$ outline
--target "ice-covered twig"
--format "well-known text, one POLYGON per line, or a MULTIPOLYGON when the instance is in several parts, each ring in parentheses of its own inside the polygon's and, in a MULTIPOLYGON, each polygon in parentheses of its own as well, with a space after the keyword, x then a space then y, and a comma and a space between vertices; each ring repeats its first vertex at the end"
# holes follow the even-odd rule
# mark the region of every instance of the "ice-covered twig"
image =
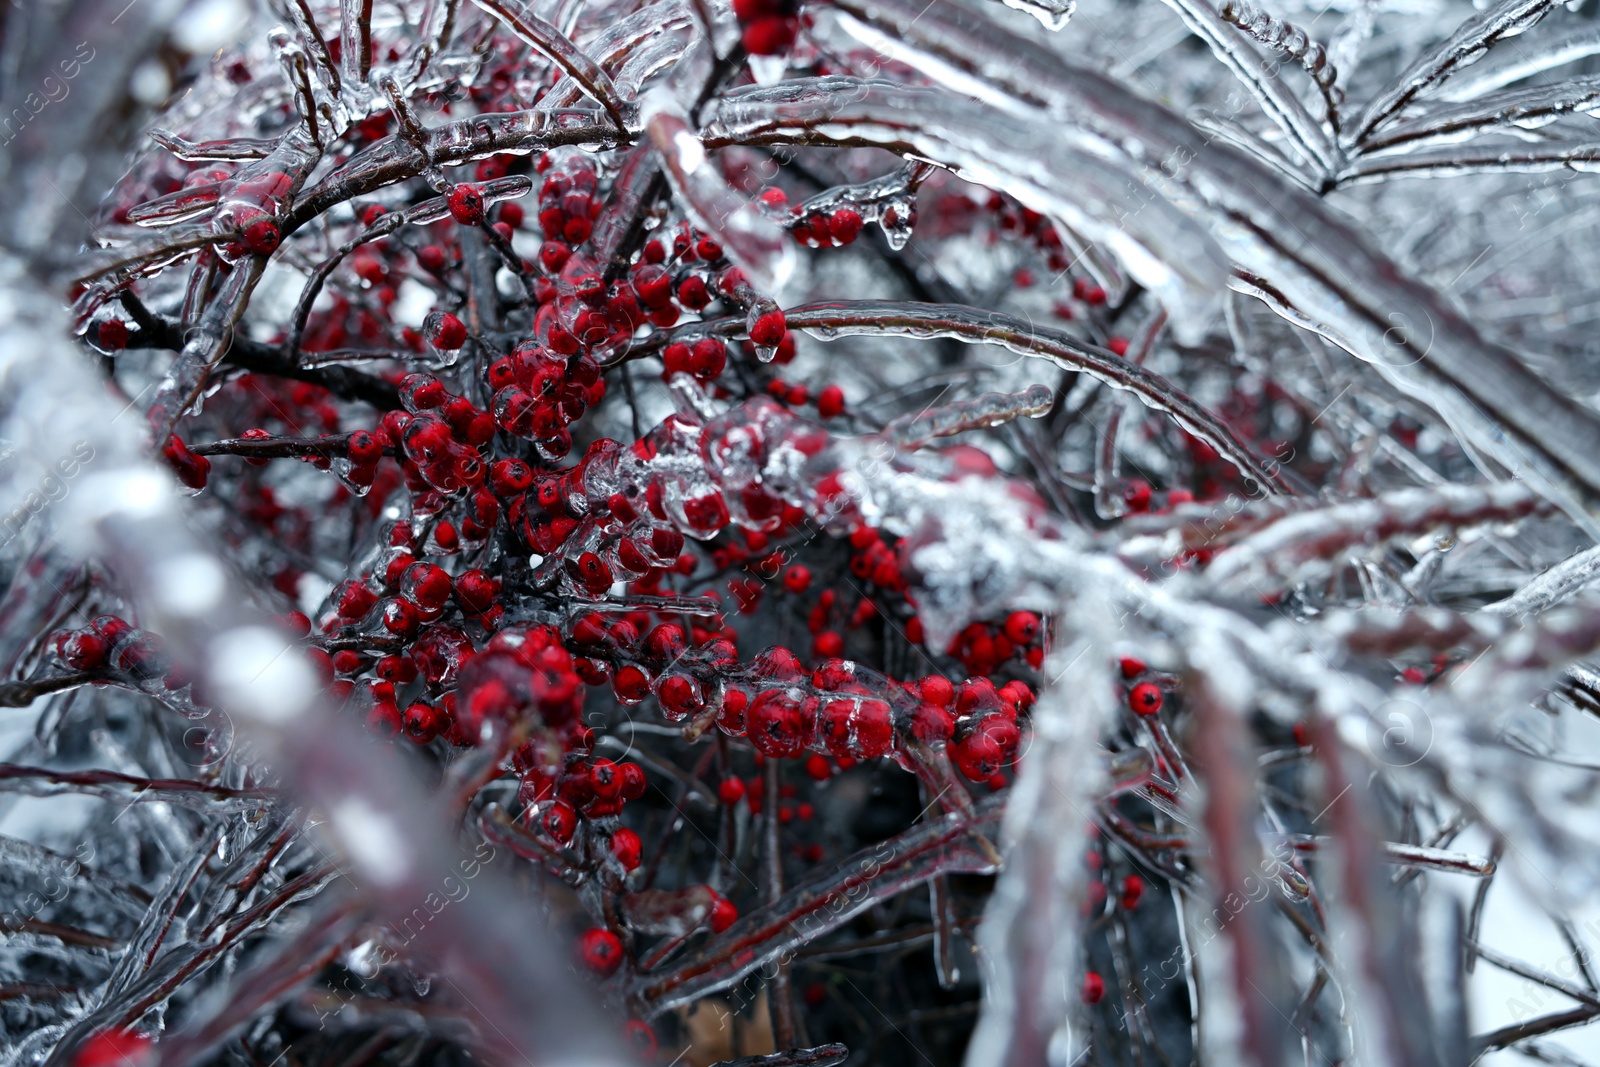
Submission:
POLYGON ((1459 141, 1480 131, 1531 130, 1569 113, 1588 114, 1600 108, 1600 77, 1574 79, 1551 86, 1509 90, 1477 97, 1467 102, 1426 108, 1414 118, 1397 122, 1367 140, 1362 147, 1365 154, 1436 141, 1459 141))
POLYGON ((167 130, 157 128, 150 131, 149 137, 178 158, 188 162, 249 160, 265 158, 277 144, 276 139, 264 138, 235 138, 218 141, 190 142, 167 130))
MULTIPOLYGON (((1219 538, 1202 541, 1206 547, 1225 547, 1207 569, 1207 579, 1219 587, 1265 577, 1290 575, 1299 565, 1316 561, 1326 564, 1351 547, 1376 545, 1394 537, 1443 529, 1457 530, 1487 523, 1509 522, 1541 513, 1541 502, 1519 483, 1507 482, 1486 487, 1454 486, 1397 491, 1371 500, 1342 503, 1307 511, 1292 512, 1230 545, 1235 530, 1218 529, 1219 538)), ((1224 524, 1208 515, 1206 524, 1224 524)))
POLYGON ((1562 602, 1577 594, 1600 576, 1600 546, 1580 552, 1562 561, 1527 583, 1506 599, 1486 606, 1483 610, 1493 614, 1509 616, 1519 616, 1537 613, 1562 602))
POLYGON ((626 113, 632 108, 620 98, 607 73, 554 26, 539 17, 525 0, 472 0, 480 7, 505 23, 523 41, 546 55, 557 64, 603 107, 619 131, 626 131, 630 128, 626 113))
POLYGON ((0 780, 10 790, 40 797, 56 796, 79 793, 111 799, 136 800, 201 806, 219 811, 239 811, 254 810, 275 803, 278 795, 275 791, 263 789, 231 789, 186 779, 149 779, 103 770, 59 771, 46 768, 0 764, 0 780))
POLYGON ((360 94, 366 89, 371 68, 372 56, 372 24, 373 0, 341 0, 341 56, 343 82, 351 93, 360 94))
POLYGON ((1402 110, 1418 96, 1476 59, 1499 42, 1522 33, 1536 25, 1554 6, 1553 0, 1502 0, 1493 7, 1463 22, 1447 40, 1421 56, 1370 101, 1347 135, 1347 144, 1364 144, 1376 129, 1402 110))
POLYGON ((1325 48, 1318 42, 1310 39, 1304 30, 1239 0, 1225 0, 1219 13, 1222 20, 1237 26, 1252 38, 1274 50, 1293 58, 1313 79, 1324 99, 1328 124, 1336 136, 1340 126, 1339 108, 1343 101, 1343 91, 1336 85, 1337 69, 1329 62, 1325 48))
POLYGON ((1074 920, 1086 889, 1085 871, 1076 857, 1083 847, 1087 806, 1103 782, 1104 766, 1093 749, 1113 710, 1107 655, 1094 636, 1094 620, 1110 607, 1091 593, 1074 600, 1064 612, 1070 637, 1045 663, 1051 682, 1035 709, 1033 742, 1008 805, 1001 835, 1006 865, 987 908, 976 941, 985 969, 985 1005, 965 1058, 969 1067, 1073 1060, 1084 1044, 1072 992, 1079 987, 1081 940, 1074 920))
POLYGON ((1279 79, 1274 68, 1270 67, 1255 50, 1242 42, 1228 27, 1230 20, 1225 12, 1221 14, 1206 0, 1166 0, 1193 32, 1201 38, 1250 91, 1262 108, 1282 129, 1307 160, 1325 172, 1335 167, 1334 146, 1327 133, 1319 127, 1300 101, 1279 79))
POLYGON ((1510 174, 1582 169, 1600 162, 1600 144, 1589 142, 1552 141, 1541 144, 1470 144, 1464 146, 1422 149, 1401 154, 1387 154, 1359 158, 1338 174, 1337 183, 1341 186, 1365 184, 1399 178, 1434 178, 1481 174, 1510 174))

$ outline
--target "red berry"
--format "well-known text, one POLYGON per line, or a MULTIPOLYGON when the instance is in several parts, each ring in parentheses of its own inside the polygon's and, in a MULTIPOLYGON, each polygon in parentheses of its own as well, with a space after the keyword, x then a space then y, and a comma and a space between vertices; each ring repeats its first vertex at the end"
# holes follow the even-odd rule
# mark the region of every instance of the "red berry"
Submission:
POLYGON ((968 779, 975 782, 985 781, 996 773, 1003 757, 1000 747, 986 732, 979 730, 973 732, 954 746, 953 759, 958 769, 968 779))
POLYGON ((242 243, 249 252, 256 255, 270 255, 279 245, 281 238, 281 232, 276 222, 270 218, 262 218, 252 223, 244 230, 242 243))
POLYGON ((623 1034, 625 1041, 644 1062, 654 1062, 658 1048, 658 1041, 652 1028, 642 1020, 630 1019, 623 1025, 623 1034))
POLYGON ((427 744, 437 737, 444 729, 447 724, 439 709, 431 705, 419 702, 408 706, 403 717, 403 730, 409 738, 419 744, 427 744))
POLYGON ((354 467, 376 467, 383 457, 384 451, 374 434, 368 431, 362 430, 352 433, 347 443, 347 456, 354 467))
POLYGON ((1017 611, 1008 616, 1003 627, 1006 637, 1018 645, 1030 645, 1038 634, 1040 620, 1037 614, 1027 611, 1017 611))
POLYGON ((736 804, 745 797, 746 791, 745 783, 737 777, 728 777, 721 782, 718 788, 718 796, 723 804, 729 806, 736 804))
POLYGON ((463 225, 479 225, 485 218, 485 205, 481 190, 475 184, 463 183, 452 188, 447 198, 449 213, 455 221, 463 225))
POLYGON ((709 924, 714 933, 720 933, 729 928, 738 919, 738 910, 733 904, 722 897, 718 896, 712 906, 708 918, 709 924))
POLYGON ((1163 693, 1158 685, 1148 682, 1143 682, 1133 687, 1128 694, 1128 706, 1136 713, 1143 716, 1154 716, 1160 711, 1163 704, 1163 693))
POLYGON ((796 595, 803 594, 810 587, 812 576, 809 568, 798 564, 790 567, 783 577, 784 585, 788 592, 796 595))
POLYGON ((919 741, 928 744, 948 741, 952 737, 954 730, 954 720, 948 711, 932 703, 924 703, 918 706, 912 717, 911 728, 912 735, 919 741))
POLYGON ((625 763, 618 766, 618 771, 621 782, 621 795, 624 800, 636 800, 643 796, 646 790, 648 782, 644 771, 639 765, 632 763, 625 763))
POLYGON ((1145 887, 1144 881, 1138 874, 1130 874, 1123 879, 1119 901, 1123 910, 1132 910, 1136 908, 1142 899, 1145 887))
POLYGON ((721 375, 726 366, 726 346, 720 339, 707 337, 698 341, 692 346, 689 370, 695 377, 708 381, 715 379, 721 375))
POLYGON ((947 708, 953 704, 955 697, 955 687, 946 677, 935 675, 931 675, 921 680, 919 687, 923 699, 936 706, 947 708))
POLYGON ((747 52, 753 55, 778 55, 784 53, 795 41, 798 30, 798 20, 792 17, 764 16, 745 24, 742 35, 742 42, 747 52))
POLYGON ((592 223, 587 217, 569 217, 562 227, 561 236, 569 246, 577 246, 588 240, 592 233, 592 223))
POLYGON ((612 761, 605 759, 597 759, 589 767, 589 783, 596 798, 603 802, 615 801, 621 797, 623 783, 617 765, 612 761))
POLYGON ((442 351, 458 351, 465 343, 468 334, 464 325, 455 315, 448 313, 440 313, 436 319, 430 317, 428 328, 428 341, 442 351))
POLYGON ((400 588, 403 596, 428 610, 442 608, 450 596, 452 587, 451 577, 441 567, 425 562, 417 562, 407 569, 401 580, 400 588))
POLYGON ((453 590, 456 601, 466 613, 473 615, 482 614, 494 606, 494 599, 500 589, 499 579, 492 578, 483 570, 474 569, 465 572, 454 579, 453 590))
POLYGON ((61 644, 61 658, 73 669, 83 671, 98 669, 106 665, 109 649, 107 641, 99 635, 89 631, 79 631, 74 633, 61 644))
POLYGON ((632 278, 632 286, 640 302, 645 306, 652 309, 662 308, 670 302, 672 294, 671 278, 663 268, 649 264, 644 264, 634 270, 632 278))
POLYGON ((760 315, 750 327, 750 341, 759 346, 768 347, 777 345, 783 338, 787 330, 785 316, 781 310, 773 310, 760 315))
POLYGON ((833 213, 828 220, 828 233, 840 244, 848 244, 854 241, 862 229, 863 221, 859 213, 850 208, 841 208, 833 213))
POLYGON ((390 654, 379 658, 374 668, 379 678, 394 684, 406 684, 414 680, 418 673, 415 664, 408 656, 397 654, 390 654))
POLYGON ((639 834, 625 827, 617 829, 611 836, 610 847, 613 855, 626 871, 630 872, 636 869, 641 862, 642 844, 639 834))
POLYGON ((400 733, 403 723, 401 713, 394 703, 378 702, 373 704, 368 714, 366 722, 369 729, 383 737, 392 738, 400 733))
POLYGON ((187 487, 198 491, 204 489, 207 483, 211 464, 206 457, 194 454, 177 435, 171 435, 163 448, 163 456, 176 472, 180 481, 187 487))
POLYGON ((1084 1003, 1091 1005, 1100 1003, 1105 993, 1105 984, 1103 979, 1098 973, 1090 971, 1085 974, 1082 995, 1084 1003))
POLYGON ((141 1067, 154 1062, 152 1043, 148 1038, 129 1030, 101 1030, 82 1043, 71 1057, 71 1067, 141 1067))
POLYGON ((581 935, 578 945, 581 962, 587 969, 603 978, 611 976, 618 970, 623 961, 623 947, 619 938, 610 931, 603 928, 592 928, 581 935))
POLYGON ((755 697, 746 712, 747 735, 753 745, 765 756, 775 758, 792 758, 805 751, 809 739, 815 735, 815 721, 799 704, 782 690, 768 690, 755 697))
POLYGON ((418 264, 428 271, 436 274, 442 272, 447 262, 446 254, 442 248, 436 245, 426 245, 416 253, 418 264))
POLYGON ((97 335, 99 346, 103 349, 109 351, 119 351, 125 348, 129 339, 130 333, 126 323, 119 319, 109 318, 101 321, 98 326, 97 335))
POLYGON ((559 844, 565 845, 571 841, 577 827, 577 813, 573 806, 565 800, 556 800, 542 816, 540 823, 546 834, 559 844))
POLYGON ((845 397, 842 389, 836 385, 828 385, 821 390, 817 398, 817 410, 820 417, 825 418, 835 418, 844 413, 845 407, 845 397))
POLYGON ((416 606, 407 600, 398 597, 387 600, 383 612, 383 625, 391 632, 403 637, 407 637, 414 633, 421 621, 416 606))
POLYGON ((376 602, 376 596, 363 583, 356 581, 347 581, 336 588, 331 601, 340 618, 348 620, 358 620, 364 617, 376 602))
POLYGON ((1034 705, 1036 698, 1032 689, 1025 683, 1019 680, 1013 680, 1002 687, 999 693, 1001 698, 1021 711, 1026 711, 1034 705))
POLYGON ((680 283, 677 292, 677 296, 680 303, 690 310, 698 311, 704 309, 710 302, 710 296, 703 278, 696 275, 690 275, 680 283))
POLYGON ((577 559, 568 559, 564 565, 570 578, 592 595, 600 595, 609 590, 614 580, 611 568, 596 552, 583 552, 577 559))
POLYGON ((547 240, 541 247, 539 255, 540 263, 548 273, 553 274, 559 273, 571 256, 571 248, 559 240, 547 240))
POLYGON ((691 373, 693 362, 692 348, 687 344, 682 342, 675 342, 666 346, 662 354, 665 374, 691 373))

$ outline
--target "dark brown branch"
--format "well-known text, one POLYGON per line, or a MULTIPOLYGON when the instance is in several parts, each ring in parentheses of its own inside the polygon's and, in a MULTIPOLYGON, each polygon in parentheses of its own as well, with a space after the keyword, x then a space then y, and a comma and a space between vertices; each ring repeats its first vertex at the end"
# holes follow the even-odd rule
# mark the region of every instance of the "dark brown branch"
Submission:
POLYGON ((835 1067, 848 1057, 850 1051, 843 1043, 833 1043, 810 1048, 796 1048, 768 1055, 754 1056, 719 1062, 711 1067, 835 1067))
POLYGON ((65 771, 7 763, 0 765, 0 788, 37 796, 52 796, 66 793, 83 792, 100 795, 181 803, 194 800, 217 801, 239 808, 268 806, 279 798, 275 791, 263 789, 233 789, 186 779, 145 778, 104 770, 65 771))
MULTIPOLYGON (((397 409, 401 406, 397 387, 379 378, 342 367, 307 368, 300 365, 280 348, 255 342, 235 333, 222 357, 222 363, 249 372, 307 382, 325 388, 344 399, 363 401, 381 410, 397 409)), ((184 345, 183 333, 176 322, 161 316, 152 316, 150 330, 143 326, 131 335, 129 347, 150 347, 180 352, 184 345)))
POLYGON ((70 674, 58 675, 0 684, 0 707, 26 708, 38 697, 88 684, 98 678, 93 672, 75 672, 70 674))

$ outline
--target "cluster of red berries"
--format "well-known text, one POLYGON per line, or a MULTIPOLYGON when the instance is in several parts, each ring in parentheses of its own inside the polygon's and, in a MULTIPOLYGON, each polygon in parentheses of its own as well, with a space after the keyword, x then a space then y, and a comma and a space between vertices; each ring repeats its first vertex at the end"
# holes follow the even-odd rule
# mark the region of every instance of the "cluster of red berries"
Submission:
POLYGON ((171 666, 160 636, 137 628, 117 615, 103 615, 95 618, 85 627, 56 632, 49 637, 48 645, 65 665, 76 671, 90 672, 109 671, 147 682, 160 681, 170 690, 179 691, 189 684, 188 679, 171 666))
MULTIPOLYGON (((768 383, 766 391, 769 396, 788 407, 802 407, 813 402, 813 398, 810 390, 805 384, 791 383, 779 378, 774 378, 768 383)), ((815 397, 815 404, 818 416, 827 419, 839 417, 845 410, 845 397, 841 387, 831 384, 818 391, 815 397)))
POLYGON ((1042 625, 1038 614, 1027 611, 1012 612, 999 626, 978 622, 967 625, 952 641, 946 653, 961 660, 971 673, 985 676, 993 674, 1005 663, 1015 658, 1021 658, 1029 668, 1037 670, 1043 662, 1042 625))
POLYGON ((825 214, 820 213, 806 217, 801 217, 790 226, 790 231, 797 241, 814 248, 837 247, 853 243, 861 233, 863 220, 859 212, 851 208, 837 208, 825 214))
MULTIPOLYGON (((1022 205, 1012 198, 996 192, 990 192, 984 200, 979 210, 986 211, 992 216, 995 228, 989 235, 989 241, 997 243, 1003 239, 1014 241, 1019 238, 1033 244, 1045 257, 1045 267, 1057 275, 1072 266, 1058 231, 1048 217, 1022 205)), ((1105 293, 1101 291, 1100 302, 1104 303, 1105 293)))
MULTIPOLYGON (((607 396, 606 369, 646 329, 659 331, 663 376, 675 390, 717 400, 749 393, 745 380, 723 382, 731 359, 742 354, 785 365, 797 351, 784 315, 730 263, 718 241, 686 224, 662 225, 624 268, 603 257, 596 234, 609 193, 587 157, 570 151, 537 157, 533 179, 512 173, 527 161, 493 156, 432 204, 425 242, 389 240, 358 246, 296 340, 301 353, 333 352, 351 343, 426 360, 438 371, 377 371, 399 404, 359 422, 322 387, 248 376, 223 384, 219 408, 254 421, 232 448, 245 469, 220 485, 240 515, 300 553, 316 541, 315 508, 286 504, 265 469, 273 458, 295 458, 338 477, 328 510, 364 497, 369 547, 311 615, 285 615, 321 669, 330 692, 377 735, 436 754, 512 737, 501 768, 517 779, 517 829, 539 854, 594 874, 627 910, 626 881, 642 862, 640 833, 623 824, 625 806, 648 792, 642 766, 603 758, 582 715, 588 687, 604 687, 622 707, 650 701, 691 740, 712 731, 748 743, 756 761, 793 759, 815 784, 866 761, 889 758, 943 792, 951 774, 999 788, 1016 760, 1034 693, 1025 681, 988 678, 1013 660, 1038 667, 1040 619, 1027 611, 967 629, 952 650, 971 676, 900 681, 844 657, 846 634, 881 616, 902 623, 912 645, 925 640, 895 541, 867 524, 848 526, 849 576, 871 592, 846 599, 777 547, 827 510, 837 484, 811 485, 808 465, 834 441, 817 422, 846 415, 844 389, 771 379, 765 391, 709 415, 686 404, 632 444, 592 435, 574 463, 573 434, 607 396), (811 638, 809 661, 781 645, 741 658, 738 637, 708 593, 705 611, 690 610, 674 579, 741 568, 728 584, 741 611, 753 610, 769 580, 802 602, 811 638), (465 259, 455 227, 484 229, 528 296, 511 341, 464 311, 450 277, 465 259), (390 313, 404 284, 431 290, 436 306, 417 329, 397 328, 390 313), (692 320, 730 312, 744 315, 746 347, 692 320), (531 261, 508 256, 516 231, 536 221, 543 239, 531 261), (504 196, 538 181, 537 215, 504 196), (513 579, 505 558, 532 559, 513 579)), ((178 688, 154 637, 110 617, 55 640, 67 668, 178 688)), ((651 919, 609 916, 578 938, 578 962, 604 979, 635 957, 651 919)), ((793 211, 775 188, 762 195, 806 247, 839 247, 859 237, 864 215, 852 205, 793 211)), ((648 892, 674 917, 661 928, 725 931, 739 916, 733 903, 703 884, 648 892)), ((799 22, 795 6, 740 0, 748 51, 775 55, 792 45, 799 22)), ((205 489, 230 442, 192 447, 173 435, 162 452, 186 487, 205 489)), ((129 215, 191 211, 228 176, 223 172, 129 215)), ((761 815, 763 793, 724 765, 717 798, 761 815)), ((810 825, 816 808, 785 782, 775 818, 810 825)), ((108 351, 129 343, 128 325, 106 317, 94 337, 108 351)), ((237 251, 269 255, 277 235, 245 229, 237 251)), ((274 581, 290 597, 303 594, 303 572, 286 561, 274 581)), ((790 854, 819 863, 824 845, 791 841, 790 854)), ((356 212, 362 226, 377 224, 385 208, 369 203, 356 212)), ((282 192, 262 186, 263 211, 282 192)))

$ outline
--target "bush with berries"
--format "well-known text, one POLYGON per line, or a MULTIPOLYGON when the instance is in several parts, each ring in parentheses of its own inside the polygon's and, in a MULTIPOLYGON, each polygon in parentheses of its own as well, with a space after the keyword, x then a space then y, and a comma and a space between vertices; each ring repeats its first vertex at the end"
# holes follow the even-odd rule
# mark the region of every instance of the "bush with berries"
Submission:
POLYGON ((0 1065, 650 1062, 782 1067, 878 1064, 1463 1063, 1497 1052, 1571 1063, 1600 1002, 1592 967, 1600 615, 1591 592, 1600 522, 1600 426, 1587 324, 1600 271, 1587 228, 1593 79, 1561 74, 1600 46, 1547 1, 1268 11, 1230 0, 1117 0, 1107 18, 1056 0, 527 2, 154 1, 0 14, 10 202, 0 207, 1 586, 0 1065), (1508 982, 1527 983, 1528 1011, 1484 1007, 1508 982))

